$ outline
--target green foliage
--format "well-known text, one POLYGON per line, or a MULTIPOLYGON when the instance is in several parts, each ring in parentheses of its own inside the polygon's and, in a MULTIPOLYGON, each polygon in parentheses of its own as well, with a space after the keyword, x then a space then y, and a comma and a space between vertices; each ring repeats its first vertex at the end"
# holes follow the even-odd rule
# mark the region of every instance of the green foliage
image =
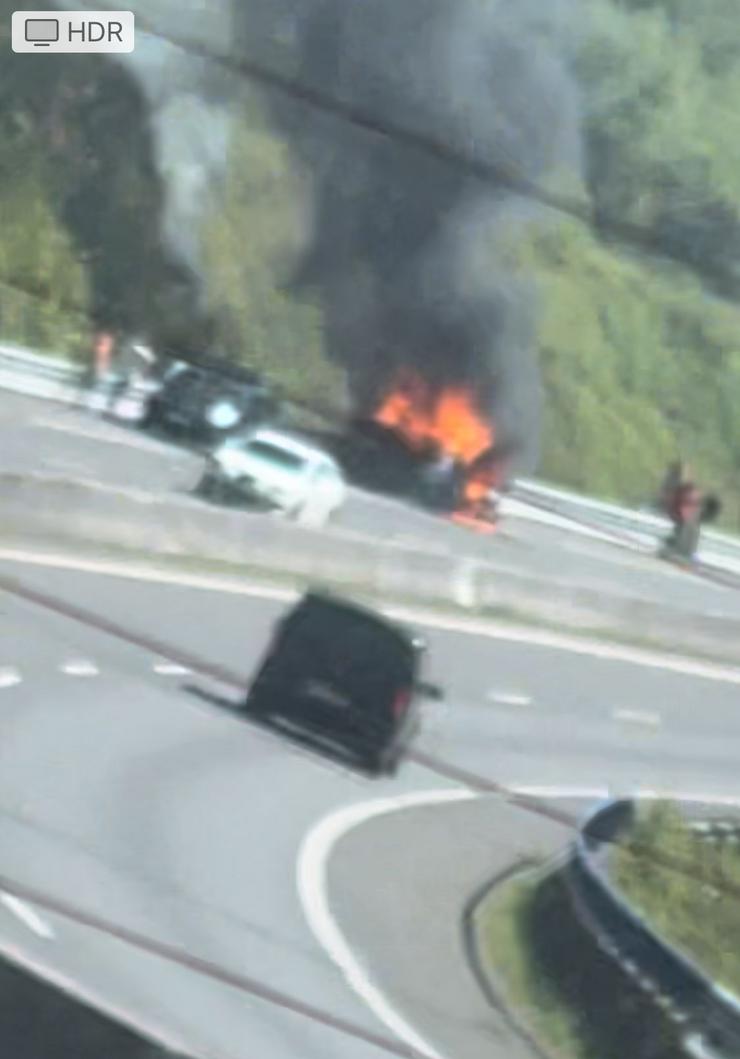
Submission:
POLYGON ((737 896, 740 885, 740 849, 732 843, 707 843, 691 829, 673 803, 657 802, 640 816, 629 842, 616 851, 613 864, 616 882, 657 932, 678 947, 726 987, 740 993, 740 915, 737 896))
POLYGON ((541 229, 532 227, 518 249, 518 265, 538 276, 542 297, 539 345, 545 392, 545 425, 541 472, 547 477, 583 489, 636 502, 650 501, 667 463, 679 450, 689 456, 700 480, 721 490, 726 499, 738 498, 739 432, 733 411, 740 397, 740 307, 707 294, 699 279, 684 270, 613 252, 576 223, 564 222, 541 229))
POLYGON ((516 1013, 542 1046, 539 1050, 566 1059, 622 1059, 626 1056, 656 1059, 674 1059, 680 1052, 675 1030, 633 983, 629 983, 616 963, 601 953, 575 914, 565 875, 556 872, 533 882, 515 880, 496 885, 475 910, 472 923, 479 965, 497 997, 516 1013))
MULTIPOLYGON (((740 31, 736 0, 586 0, 574 60, 584 108, 584 174, 552 174, 552 179, 592 205, 595 218, 606 215, 640 225, 659 253, 649 257, 604 241, 597 229, 565 220, 518 230, 513 264, 536 274, 542 309, 537 340, 544 381, 545 417, 541 474, 585 491, 634 502, 652 500, 667 462, 679 453, 690 461, 700 481, 723 494, 726 525, 740 529, 740 286, 730 278, 740 274, 740 31)), ((62 351, 80 349, 88 312, 110 323, 171 336, 179 326, 189 339, 199 310, 190 276, 180 274, 159 239, 164 195, 156 174, 143 99, 120 66, 86 57, 43 62, 10 56, 0 74, 0 336, 62 351)), ((327 357, 321 304, 289 288, 289 277, 308 226, 306 176, 254 96, 237 116, 226 177, 212 191, 203 227, 204 307, 213 313, 224 353, 262 370, 292 395, 322 407, 344 403, 341 370, 327 357)), ((362 263, 358 260, 350 274, 362 283, 362 263)))
POLYGON ((579 1013, 564 1003, 553 984, 543 972, 535 950, 529 939, 535 904, 539 896, 537 886, 531 882, 518 882, 505 888, 502 895, 495 891, 477 911, 475 924, 480 952, 488 973, 501 978, 505 984, 506 998, 535 1030, 538 1038, 554 1050, 555 1054, 573 1059, 596 1059, 596 1053, 585 1044, 579 1031, 579 1013))
POLYGON ((719 61, 716 47, 723 40, 723 54, 740 44, 736 21, 727 4, 674 2, 625 4, 612 0, 598 0, 590 9, 589 29, 577 63, 584 89, 589 188, 599 210, 646 227, 665 251, 700 270, 709 271, 710 263, 733 268, 737 260, 740 226, 740 127, 736 106, 740 84, 736 64, 719 61))
POLYGON ((740 259, 740 77, 740 25, 733 0, 598 0, 592 4, 575 66, 583 88, 587 188, 597 212, 640 225, 665 257, 640 257, 599 240, 584 227, 561 221, 546 231, 529 231, 519 250, 519 261, 537 273, 544 297, 539 342, 546 397, 542 474, 575 487, 634 502, 651 500, 667 460, 679 453, 688 458, 702 482, 723 494, 725 524, 740 527, 740 449, 735 411, 740 399, 740 316, 736 287, 717 280, 717 270, 736 270, 740 259), (666 256, 686 266, 667 265, 666 256))
POLYGON ((305 209, 306 194, 299 174, 285 145, 267 130, 253 104, 245 113, 232 142, 228 171, 224 183, 215 191, 203 232, 203 262, 208 306, 221 322, 220 340, 231 356, 264 372, 290 394, 312 403, 338 404, 342 394, 341 376, 327 358, 324 350, 321 308, 294 295, 285 288, 291 265, 300 249, 307 220, 305 209))
POLYGON ((69 233, 53 213, 48 196, 44 166, 36 151, 26 150, 11 170, 0 168, 0 210, 3 218, 0 227, 0 326, 2 338, 55 352, 80 355, 87 327, 86 307, 88 302, 88 289, 86 272, 77 256, 69 233))

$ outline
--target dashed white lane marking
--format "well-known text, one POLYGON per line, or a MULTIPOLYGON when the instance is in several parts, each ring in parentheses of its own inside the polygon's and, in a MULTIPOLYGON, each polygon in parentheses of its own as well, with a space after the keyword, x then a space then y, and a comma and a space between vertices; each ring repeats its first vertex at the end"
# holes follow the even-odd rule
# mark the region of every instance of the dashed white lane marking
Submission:
POLYGON ((646 711, 621 708, 613 710, 612 716, 614 720, 618 722, 656 728, 662 726, 662 719, 659 713, 652 711, 646 711))
POLYGON ((153 671, 157 674, 163 676, 186 676, 191 674, 192 670, 178 663, 162 661, 153 663, 153 671))
POLYGON ((63 663, 60 668, 65 675, 84 677, 90 677, 98 675, 100 671, 95 663, 91 661, 82 659, 72 660, 63 663))
POLYGON ((0 689, 10 688, 19 684, 22 682, 22 676, 19 670, 14 667, 8 666, 4 666, 0 668, 0 689))
POLYGON ((47 940, 52 940, 55 936, 53 929, 39 915, 31 905, 9 894, 3 893, 0 897, 0 902, 18 919, 34 933, 38 936, 47 940))
POLYGON ((475 792, 461 788, 452 788, 396 796, 348 806, 336 811, 317 823, 305 837, 300 849, 297 864, 297 890, 309 925, 319 943, 340 969, 348 983, 381 1021, 407 1045, 432 1059, 443 1058, 396 1010, 369 976, 345 939, 329 907, 327 884, 327 868, 330 855, 335 845, 341 837, 358 825, 376 816, 406 808, 476 798, 475 792))
POLYGON ((532 704, 533 700, 531 696, 524 693, 490 690, 487 696, 489 701, 502 705, 519 706, 527 706, 532 704))

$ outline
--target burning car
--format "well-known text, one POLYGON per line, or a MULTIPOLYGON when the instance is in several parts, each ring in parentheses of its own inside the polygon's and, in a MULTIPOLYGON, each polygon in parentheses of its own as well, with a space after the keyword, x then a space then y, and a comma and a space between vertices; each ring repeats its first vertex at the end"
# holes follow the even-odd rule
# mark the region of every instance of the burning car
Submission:
POLYGON ((493 530, 497 520, 496 496, 505 486, 513 445, 497 443, 494 429, 478 409, 474 395, 462 386, 434 389, 418 376, 407 375, 383 397, 372 415, 354 420, 340 446, 339 457, 349 475, 367 487, 409 497, 431 509, 448 514, 457 521, 477 529, 493 530))

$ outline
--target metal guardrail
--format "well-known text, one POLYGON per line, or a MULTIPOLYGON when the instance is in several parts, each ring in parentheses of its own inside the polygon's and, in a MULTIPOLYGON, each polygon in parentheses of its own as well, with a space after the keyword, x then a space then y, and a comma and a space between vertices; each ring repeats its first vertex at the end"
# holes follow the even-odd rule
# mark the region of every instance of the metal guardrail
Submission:
POLYGON ((82 369, 77 365, 62 357, 57 357, 37 353, 16 345, 15 344, 0 344, 0 369, 27 373, 37 377, 51 379, 62 382, 72 382, 79 379, 82 369))
POLYGON ((632 536, 636 541, 653 542, 657 537, 665 534, 669 527, 668 520, 657 514, 635 510, 598 500, 529 479, 517 479, 512 490, 513 495, 524 502, 536 504, 565 517, 576 517, 590 522, 595 526, 618 533, 632 536))
POLYGON ((62 358, 41 354, 13 344, 3 343, 0 347, 0 389, 6 389, 30 396, 73 403, 79 399, 79 390, 82 377, 82 368, 62 358))
POLYGON ((604 951, 618 961, 623 970, 664 1009, 670 1018, 682 1027, 681 1038, 686 1051, 696 1059, 736 1059, 740 1054, 740 999, 717 984, 686 956, 658 936, 629 904, 610 881, 604 855, 617 838, 628 832, 634 822, 634 802, 623 800, 603 805, 587 820, 574 843, 566 875, 576 914, 604 951))
MULTIPOLYGON (((669 533, 670 523, 666 518, 658 514, 630 509, 619 505, 598 500, 531 480, 520 479, 514 484, 512 495, 523 502, 542 508, 552 513, 628 539, 635 544, 653 548, 669 533)), ((705 529, 702 534, 702 544, 698 558, 707 569, 729 570, 740 573, 740 539, 728 534, 705 529)))

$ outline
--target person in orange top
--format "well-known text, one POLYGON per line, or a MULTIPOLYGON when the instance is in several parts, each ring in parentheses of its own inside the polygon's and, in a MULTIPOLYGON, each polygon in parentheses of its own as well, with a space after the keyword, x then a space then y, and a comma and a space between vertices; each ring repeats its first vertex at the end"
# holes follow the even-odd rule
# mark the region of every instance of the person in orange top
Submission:
POLYGON ((695 558, 698 548, 702 524, 714 521, 721 513, 721 503, 715 495, 707 494, 691 479, 688 467, 680 462, 670 467, 664 483, 662 498, 663 507, 673 524, 673 528, 661 551, 663 557, 690 560, 695 558))

